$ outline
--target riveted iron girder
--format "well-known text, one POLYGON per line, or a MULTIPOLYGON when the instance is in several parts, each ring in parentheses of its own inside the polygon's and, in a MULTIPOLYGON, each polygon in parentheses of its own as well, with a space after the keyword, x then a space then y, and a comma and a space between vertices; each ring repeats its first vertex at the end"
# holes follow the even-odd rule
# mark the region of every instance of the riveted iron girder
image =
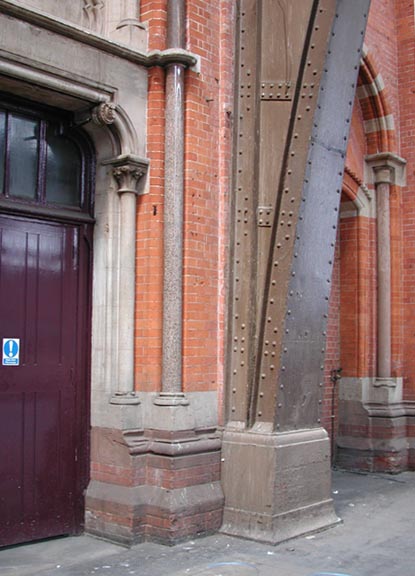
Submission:
POLYGON ((318 425, 321 372, 324 356, 325 330, 339 200, 342 174, 356 80, 369 0, 277 0, 240 0, 238 28, 238 61, 236 75, 236 102, 232 261, 232 275, 230 305, 228 421, 243 426, 261 423, 278 430, 318 425))

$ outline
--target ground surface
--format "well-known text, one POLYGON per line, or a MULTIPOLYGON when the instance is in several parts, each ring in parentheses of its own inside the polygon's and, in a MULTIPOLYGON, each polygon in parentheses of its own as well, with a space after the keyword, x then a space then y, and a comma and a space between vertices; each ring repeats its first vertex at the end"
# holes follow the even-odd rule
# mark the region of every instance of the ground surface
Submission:
POLYGON ((171 548, 151 543, 141 544, 130 549, 119 547, 87 536, 55 539, 38 543, 7 548, 0 550, 0 576, 26 576, 30 575, 59 576, 197 576, 316 576, 322 574, 353 576, 415 576, 414 550, 415 546, 415 473, 406 473, 396 476, 355 474, 338 471, 333 474, 333 494, 337 512, 343 522, 335 527, 320 533, 299 538, 274 546, 218 535, 199 539, 171 548))

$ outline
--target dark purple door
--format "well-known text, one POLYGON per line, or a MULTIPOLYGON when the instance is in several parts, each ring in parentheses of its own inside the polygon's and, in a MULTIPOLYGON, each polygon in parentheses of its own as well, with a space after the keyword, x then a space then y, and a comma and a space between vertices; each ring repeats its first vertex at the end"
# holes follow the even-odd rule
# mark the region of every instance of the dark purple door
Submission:
POLYGON ((83 515, 83 492, 87 478, 88 383, 88 246, 83 225, 62 224, 0 214, 0 343, 5 338, 20 338, 20 365, 0 367, 0 546, 63 534, 72 534, 81 530, 83 515))

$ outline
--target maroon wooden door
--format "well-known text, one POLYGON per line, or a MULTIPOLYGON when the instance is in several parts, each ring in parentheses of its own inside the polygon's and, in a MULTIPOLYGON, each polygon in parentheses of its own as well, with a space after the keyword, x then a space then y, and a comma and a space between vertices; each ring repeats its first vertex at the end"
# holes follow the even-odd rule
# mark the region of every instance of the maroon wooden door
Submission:
POLYGON ((72 534, 80 531, 83 515, 83 495, 87 474, 87 445, 88 396, 87 392, 88 340, 88 246, 83 225, 62 224, 8 215, 0 215, 0 338, 20 338, 20 366, 0 366, 0 546, 63 534, 72 534))

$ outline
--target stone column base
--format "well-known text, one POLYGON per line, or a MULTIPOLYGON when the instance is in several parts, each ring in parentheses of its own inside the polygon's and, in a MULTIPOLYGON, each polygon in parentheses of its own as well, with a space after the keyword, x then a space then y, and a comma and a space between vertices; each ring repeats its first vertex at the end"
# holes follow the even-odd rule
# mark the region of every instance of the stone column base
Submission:
POLYGON ((122 431, 111 429, 95 428, 92 432, 92 479, 87 490, 85 528, 87 532, 126 545, 132 545, 147 539, 166 544, 174 544, 186 539, 215 532, 219 529, 222 521, 223 495, 220 483, 220 438, 214 430, 187 430, 183 431, 137 430, 122 431))
POLYGON ((222 449, 223 469, 222 474, 225 497, 224 520, 221 531, 228 534, 275 544, 282 541, 307 533, 329 527, 339 521, 334 511, 331 495, 330 443, 326 430, 320 428, 290 432, 265 434, 252 431, 238 431, 229 429, 224 432, 222 449))
POLYGON ((410 423, 414 420, 414 407, 413 403, 402 401, 402 378, 375 379, 371 378, 342 378, 339 387, 339 430, 337 438, 336 465, 345 469, 371 472, 398 473, 406 470, 413 469, 413 452, 411 448, 413 441, 413 430, 410 423))

